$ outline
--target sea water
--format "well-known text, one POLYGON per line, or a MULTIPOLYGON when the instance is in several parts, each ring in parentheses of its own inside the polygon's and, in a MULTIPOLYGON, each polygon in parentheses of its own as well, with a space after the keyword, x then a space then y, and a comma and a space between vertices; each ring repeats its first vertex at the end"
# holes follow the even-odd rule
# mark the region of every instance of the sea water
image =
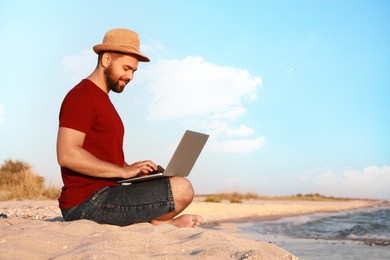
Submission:
POLYGON ((242 223, 235 223, 238 227, 240 232, 245 236, 254 239, 269 241, 304 259, 390 259, 390 206, 384 206, 333 213, 327 213, 307 215, 296 217, 291 217, 273 221, 250 222, 242 223))

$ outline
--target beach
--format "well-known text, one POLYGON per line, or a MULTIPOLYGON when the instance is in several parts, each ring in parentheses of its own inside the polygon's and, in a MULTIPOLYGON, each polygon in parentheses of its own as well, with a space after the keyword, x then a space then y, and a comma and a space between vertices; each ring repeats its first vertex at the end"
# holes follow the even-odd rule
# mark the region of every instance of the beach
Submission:
POLYGON ((244 201, 240 203, 232 203, 226 202, 216 203, 195 201, 182 213, 199 214, 204 217, 205 223, 198 228, 184 228, 180 229, 170 225, 154 226, 148 223, 142 223, 124 227, 119 227, 108 225, 102 225, 86 220, 82 220, 71 222, 64 222, 60 214, 57 201, 51 200, 44 201, 25 200, 21 201, 0 201, 0 225, 1 229, 0 240, 0 259, 96 259, 147 259, 151 258, 162 259, 300 259, 299 255, 295 255, 280 247, 265 240, 245 238, 237 234, 235 225, 224 224, 232 221, 267 220, 323 212, 334 212, 375 206, 375 202, 367 200, 324 202, 294 201, 244 201))

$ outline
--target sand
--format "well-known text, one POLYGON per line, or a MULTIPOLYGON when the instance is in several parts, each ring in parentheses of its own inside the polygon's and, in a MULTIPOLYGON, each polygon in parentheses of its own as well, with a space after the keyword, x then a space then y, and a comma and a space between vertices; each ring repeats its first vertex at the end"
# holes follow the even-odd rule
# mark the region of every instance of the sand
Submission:
POLYGON ((152 258, 159 259, 301 259, 287 251, 268 242, 246 239, 236 236, 231 225, 221 226, 223 230, 207 229, 207 224, 214 223, 222 223, 229 220, 260 219, 323 212, 337 211, 372 206, 373 202, 367 201, 333 202, 315 202, 259 201, 253 202, 249 201, 239 204, 194 202, 184 213, 200 213, 205 219, 206 223, 199 228, 184 228, 180 229, 170 225, 154 226, 148 223, 142 223, 124 227, 97 224, 87 220, 82 220, 71 222, 63 222, 56 201, 2 201, 0 205, 0 213, 8 218, 0 218, 0 259, 148 259, 152 258))
POLYGON ((206 223, 218 223, 231 221, 260 220, 271 220, 283 217, 310 214, 324 212, 334 212, 374 206, 380 202, 365 200, 354 200, 352 201, 337 201, 333 202, 305 201, 244 201, 244 203, 217 203, 195 202, 190 205, 184 212, 185 213, 202 215, 205 219, 206 223))

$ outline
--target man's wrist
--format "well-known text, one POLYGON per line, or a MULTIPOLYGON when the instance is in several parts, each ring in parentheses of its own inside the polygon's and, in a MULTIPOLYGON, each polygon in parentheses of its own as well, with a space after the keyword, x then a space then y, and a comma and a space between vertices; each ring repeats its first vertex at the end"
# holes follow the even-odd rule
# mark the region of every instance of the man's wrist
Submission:
POLYGON ((127 176, 126 177, 127 173, 124 167, 120 167, 119 173, 119 177, 123 179, 125 179, 127 176))

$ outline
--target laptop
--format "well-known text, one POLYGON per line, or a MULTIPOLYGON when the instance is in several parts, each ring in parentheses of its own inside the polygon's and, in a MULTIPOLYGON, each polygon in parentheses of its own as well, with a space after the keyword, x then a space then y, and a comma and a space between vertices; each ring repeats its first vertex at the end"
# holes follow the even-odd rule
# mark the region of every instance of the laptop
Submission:
POLYGON ((188 176, 200 154, 209 136, 209 135, 188 130, 186 130, 181 140, 169 162, 166 168, 163 172, 156 173, 151 175, 145 175, 122 180, 116 182, 123 185, 128 185, 136 182, 152 180, 165 177, 174 176, 180 176, 184 177, 188 176))

